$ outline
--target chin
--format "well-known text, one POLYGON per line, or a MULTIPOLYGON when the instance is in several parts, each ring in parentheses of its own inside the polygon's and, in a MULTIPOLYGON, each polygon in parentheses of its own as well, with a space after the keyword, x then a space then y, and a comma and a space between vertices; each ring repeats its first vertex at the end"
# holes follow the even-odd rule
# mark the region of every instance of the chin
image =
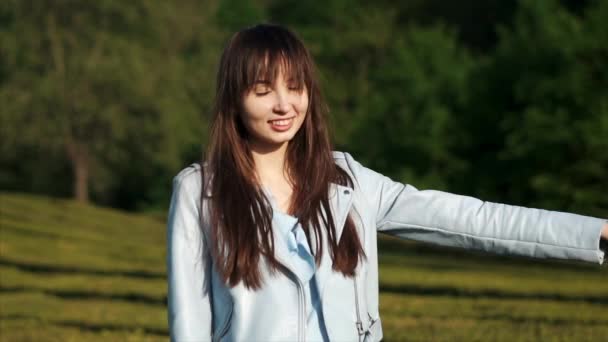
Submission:
POLYGON ((270 145, 274 145, 279 146, 283 144, 287 143, 292 140, 295 135, 295 133, 289 133, 285 133, 280 136, 273 134, 275 136, 269 136, 264 139, 264 143, 270 145))
POLYGON ((287 138, 273 139, 269 140, 269 142, 276 145, 280 145, 286 143, 287 143, 293 139, 293 136, 291 136, 287 138))

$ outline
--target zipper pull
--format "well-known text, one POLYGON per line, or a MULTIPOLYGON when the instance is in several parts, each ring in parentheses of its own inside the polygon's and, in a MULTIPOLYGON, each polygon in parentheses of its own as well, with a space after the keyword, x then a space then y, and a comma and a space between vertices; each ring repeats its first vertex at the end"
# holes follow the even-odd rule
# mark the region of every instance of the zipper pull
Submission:
POLYGON ((361 321, 357 321, 356 325, 357 325, 358 334, 361 335, 365 334, 365 332, 363 328, 362 322, 361 321))

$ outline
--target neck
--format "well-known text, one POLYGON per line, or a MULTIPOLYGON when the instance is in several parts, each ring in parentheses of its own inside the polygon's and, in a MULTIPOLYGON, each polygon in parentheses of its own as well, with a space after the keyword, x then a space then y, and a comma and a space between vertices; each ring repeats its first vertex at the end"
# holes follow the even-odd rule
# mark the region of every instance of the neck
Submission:
POLYGON ((263 184, 268 183, 269 180, 277 180, 277 177, 285 177, 285 160, 287 148, 287 143, 270 147, 251 144, 251 151, 255 166, 256 172, 260 180, 263 184))

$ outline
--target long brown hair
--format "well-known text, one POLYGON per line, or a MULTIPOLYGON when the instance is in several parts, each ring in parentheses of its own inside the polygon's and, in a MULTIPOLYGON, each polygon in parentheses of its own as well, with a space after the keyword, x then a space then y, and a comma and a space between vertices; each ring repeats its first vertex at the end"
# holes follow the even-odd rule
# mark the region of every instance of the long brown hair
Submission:
MULTIPOLYGON (((286 159, 287 174, 294 185, 290 212, 298 217, 309 242, 311 234, 321 238, 324 227, 333 264, 333 268, 347 276, 353 276, 359 260, 365 256, 352 218, 348 215, 340 241, 336 241, 336 224, 331 212, 329 200, 329 187, 332 182, 351 187, 352 181, 347 173, 335 164, 332 154, 332 148, 325 119, 327 108, 321 95, 312 58, 300 39, 291 31, 278 25, 262 24, 240 31, 232 36, 222 54, 217 76, 216 91, 209 146, 207 152, 207 171, 212 175, 208 185, 213 191, 210 208, 210 244, 215 265, 219 274, 232 287, 243 281, 246 287, 256 289, 261 287, 263 281, 259 267, 261 256, 265 257, 271 272, 282 266, 274 256, 272 221, 272 208, 255 176, 255 167, 248 141, 248 134, 240 116, 241 104, 245 93, 252 88, 257 79, 275 80, 280 69, 301 88, 307 87, 309 104, 303 124, 288 145, 286 159)), ((315 260, 318 266, 323 252, 323 244, 318 237, 314 247, 315 260)))

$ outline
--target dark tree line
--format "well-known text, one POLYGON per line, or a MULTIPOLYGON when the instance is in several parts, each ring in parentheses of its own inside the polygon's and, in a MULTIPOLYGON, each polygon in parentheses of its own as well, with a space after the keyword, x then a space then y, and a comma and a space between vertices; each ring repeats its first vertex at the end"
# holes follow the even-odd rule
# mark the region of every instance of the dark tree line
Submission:
POLYGON ((452 2, 412 0, 399 2, 328 0, 323 2, 279 1, 159 1, 30 1, 8 0, 0 3, 0 189, 67 196, 128 209, 165 209, 170 191, 170 179, 181 167, 198 159, 205 142, 217 60, 227 37, 237 29, 262 21, 280 22, 294 29, 307 42, 319 66, 323 88, 331 109, 331 120, 337 149, 348 150, 369 167, 420 188, 432 188, 479 196, 483 199, 605 216, 608 210, 608 54, 608 4, 604 1, 568 1, 546 0, 452 2))

